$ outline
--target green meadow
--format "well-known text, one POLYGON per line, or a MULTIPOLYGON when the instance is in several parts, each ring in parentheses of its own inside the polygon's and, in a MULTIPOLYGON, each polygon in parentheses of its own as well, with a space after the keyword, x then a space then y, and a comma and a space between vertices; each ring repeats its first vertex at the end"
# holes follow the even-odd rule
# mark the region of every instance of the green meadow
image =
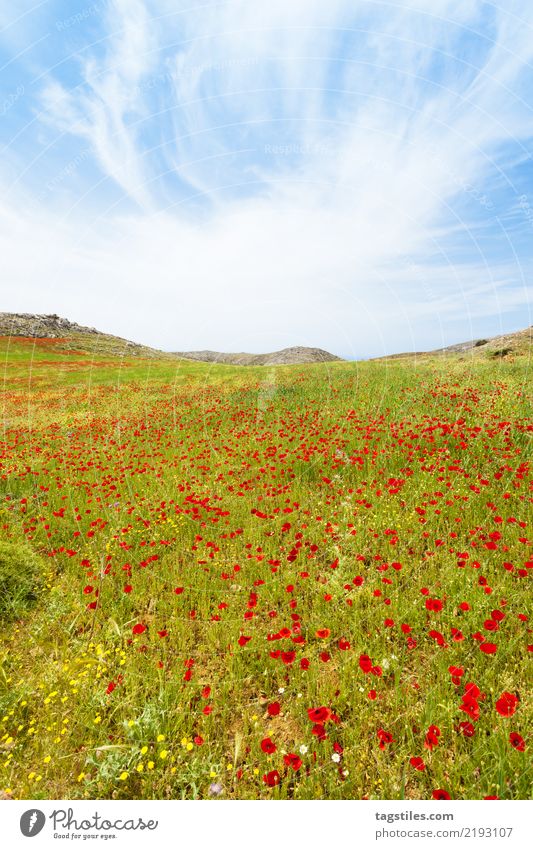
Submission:
POLYGON ((316 799, 522 799, 531 796, 527 664, 532 642, 527 577, 532 565, 531 472, 533 429, 529 357, 430 357, 253 368, 70 350, 57 344, 4 339, 0 348, 3 384, 0 459, 0 789, 4 798, 59 799, 316 799))

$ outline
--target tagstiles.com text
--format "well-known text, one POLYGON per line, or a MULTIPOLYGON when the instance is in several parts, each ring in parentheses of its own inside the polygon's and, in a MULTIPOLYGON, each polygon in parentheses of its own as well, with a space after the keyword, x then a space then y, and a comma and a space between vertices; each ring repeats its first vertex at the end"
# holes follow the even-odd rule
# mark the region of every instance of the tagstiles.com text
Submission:
POLYGON ((376 820, 381 821, 385 821, 388 823, 393 823, 397 821, 445 821, 449 820, 453 821, 454 817, 453 813, 433 813, 427 814, 424 812, 415 812, 411 810, 392 813, 386 813, 376 812, 375 815, 376 820))

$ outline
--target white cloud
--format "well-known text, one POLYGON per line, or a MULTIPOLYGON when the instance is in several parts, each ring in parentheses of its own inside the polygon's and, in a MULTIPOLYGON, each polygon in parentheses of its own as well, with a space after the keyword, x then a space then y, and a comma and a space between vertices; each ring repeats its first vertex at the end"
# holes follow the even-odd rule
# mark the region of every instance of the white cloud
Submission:
MULTIPOLYGON (((106 54, 83 61, 84 86, 73 93, 51 76, 43 96, 48 120, 61 131, 88 139, 102 171, 141 207, 126 217, 102 208, 94 221, 82 204, 62 221, 49 209, 22 214, 5 229, 1 248, 11 291, 4 308, 55 311, 141 341, 173 349, 204 348, 264 350, 291 344, 316 344, 347 355, 391 351, 413 340, 413 347, 438 346, 494 314, 515 317, 521 308, 528 324, 529 295, 524 279, 532 264, 514 253, 517 218, 503 231, 501 256, 486 255, 484 236, 499 209, 496 192, 510 183, 504 147, 513 141, 513 160, 533 135, 523 78, 531 58, 533 12, 512 1, 503 10, 479 0, 424 0, 384 3, 308 0, 200 4, 188 12, 189 2, 117 0, 109 5, 106 54), (31 233, 36 251, 24 252, 24 231, 31 233), (155 189, 163 183, 167 201, 155 189), (188 202, 186 193, 204 196, 188 202), (151 86, 160 75, 165 85, 151 86)), ((11 207, 19 210, 20 197, 12 196, 11 207)))

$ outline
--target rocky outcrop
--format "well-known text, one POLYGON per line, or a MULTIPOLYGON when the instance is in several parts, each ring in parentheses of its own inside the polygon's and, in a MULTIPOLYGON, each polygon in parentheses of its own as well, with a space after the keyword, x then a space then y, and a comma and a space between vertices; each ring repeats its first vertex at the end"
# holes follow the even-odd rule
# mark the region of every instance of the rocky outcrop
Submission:
POLYGON ((0 335, 21 336, 29 338, 66 338, 74 332, 88 334, 98 334, 97 329, 90 327, 85 327, 54 314, 6 313, 0 313, 0 335))
POLYGON ((78 351, 102 355, 129 357, 174 358, 171 355, 113 335, 103 333, 92 327, 83 326, 54 314, 6 313, 0 313, 0 337, 6 337, 42 340, 50 340, 51 346, 56 339, 62 350, 78 351))

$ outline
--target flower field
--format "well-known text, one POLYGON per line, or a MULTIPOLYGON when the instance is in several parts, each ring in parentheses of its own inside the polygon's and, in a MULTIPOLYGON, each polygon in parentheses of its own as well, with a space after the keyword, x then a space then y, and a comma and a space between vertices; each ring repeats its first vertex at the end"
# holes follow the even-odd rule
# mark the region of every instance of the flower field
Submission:
POLYGON ((456 799, 529 798, 531 790, 528 743, 528 662, 532 642, 526 583, 533 562, 531 521, 533 425, 527 361, 437 359, 255 368, 89 356, 62 352, 61 346, 4 341, 0 486, 0 582, 3 588, 0 693, 0 788, 4 798, 456 799))

